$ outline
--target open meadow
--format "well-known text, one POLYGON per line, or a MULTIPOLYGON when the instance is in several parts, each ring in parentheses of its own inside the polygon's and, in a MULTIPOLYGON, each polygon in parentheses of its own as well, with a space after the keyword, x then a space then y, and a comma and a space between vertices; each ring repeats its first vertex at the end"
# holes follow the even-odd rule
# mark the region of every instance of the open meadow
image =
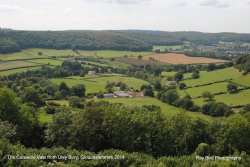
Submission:
POLYGON ((188 79, 181 82, 184 82, 188 87, 193 86, 200 85, 210 83, 227 80, 239 78, 242 76, 242 72, 239 72, 239 70, 232 67, 229 68, 228 68, 212 71, 211 72, 205 71, 200 71, 200 78, 196 79, 188 79))
POLYGON ((145 56, 143 56, 143 60, 146 60, 153 59, 158 61, 167 63, 172 64, 203 64, 212 63, 227 62, 224 60, 216 59, 201 57, 190 57, 183 54, 171 53, 167 53, 165 54, 157 54, 145 56))
POLYGON ((55 59, 35 59, 31 60, 28 60, 28 62, 40 64, 50 65, 55 66, 60 66, 61 65, 63 61, 55 59))
POLYGON ((75 76, 63 78, 55 78, 51 79, 51 81, 57 84, 61 84, 59 83, 64 82, 70 87, 71 87, 78 84, 84 84, 86 87, 86 93, 97 93, 101 91, 104 92, 105 90, 105 85, 109 82, 123 82, 127 84, 130 87, 134 88, 135 90, 139 90, 142 85, 144 84, 148 84, 146 81, 138 79, 132 77, 128 77, 121 75, 114 75, 110 74, 112 75, 91 76, 87 76, 83 77, 75 76))
POLYGON ((9 61, 5 62, 0 62, 0 71, 8 70, 11 69, 15 69, 27 67, 32 67, 37 66, 39 65, 34 63, 23 61, 9 61))
POLYGON ((142 56, 149 55, 153 54, 153 52, 139 52, 123 51, 106 50, 90 51, 78 50, 78 51, 81 56, 91 56, 98 57, 109 58, 120 57, 129 56, 129 57, 131 56, 136 57, 140 55, 142 56))

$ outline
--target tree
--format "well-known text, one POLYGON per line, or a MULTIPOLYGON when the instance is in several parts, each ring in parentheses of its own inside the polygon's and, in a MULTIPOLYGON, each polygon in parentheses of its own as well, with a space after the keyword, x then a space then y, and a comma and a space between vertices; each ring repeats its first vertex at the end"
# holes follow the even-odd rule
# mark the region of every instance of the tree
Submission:
POLYGON ((144 96, 148 96, 153 97, 154 95, 153 88, 149 85, 142 85, 141 87, 141 91, 143 91, 144 95, 144 96))
POLYGON ((198 79, 200 77, 199 73, 194 72, 193 74, 192 72, 192 78, 194 79, 198 79))
POLYGON ((7 121, 1 121, 0 119, 0 139, 13 140, 15 135, 16 135, 16 126, 15 126, 11 123, 10 123, 7 121))
POLYGON ((85 85, 81 84, 79 84, 77 85, 72 87, 71 91, 72 95, 80 97, 84 97, 85 95, 86 88, 85 90, 85 85))
POLYGON ((250 111, 250 104, 248 104, 243 107, 243 111, 241 112, 242 114, 249 113, 250 111))
POLYGON ((23 92, 21 98, 22 96, 22 101, 26 103, 28 102, 32 102, 35 103, 36 106, 39 107, 45 104, 45 100, 44 100, 39 92, 32 87, 28 87, 26 88, 25 88, 23 92))
POLYGON ((70 91, 70 89, 65 82, 61 82, 59 86, 59 91, 65 90, 64 91, 68 94, 70 91))
POLYGON ((225 126, 226 133, 225 131, 225 136, 229 141, 231 148, 230 148, 232 152, 236 150, 241 151, 245 151, 248 155, 250 152, 250 142, 249 138, 250 134, 250 127, 249 120, 242 115, 233 115, 226 120, 226 128, 225 126))
POLYGON ((66 147, 70 145, 71 137, 72 120, 72 116, 71 112, 66 111, 62 111, 55 114, 52 121, 48 124, 48 128, 45 131, 45 137, 48 143, 54 146, 61 146, 66 147))
POLYGON ((154 88, 155 90, 160 91, 162 87, 162 86, 159 80, 158 80, 154 82, 154 88))
POLYGON ((83 99, 82 99, 77 96, 73 96, 69 97, 69 106, 72 107, 79 108, 83 109, 84 107, 83 99))
POLYGON ((210 63, 209 65, 208 63, 207 70, 208 71, 212 71, 216 69, 216 65, 214 63, 210 63))
POLYGON ((183 78, 183 74, 179 72, 175 74, 175 80, 178 82, 182 80, 183 78))
POLYGON ((179 96, 176 90, 172 89, 169 90, 162 93, 161 98, 162 101, 167 103, 172 104, 179 98, 179 96))
POLYGON ((0 88, 0 119, 4 121, 7 121, 16 123, 20 117, 20 113, 18 112, 20 109, 20 102, 17 98, 16 94, 11 90, 7 88, 0 88))
POLYGON ((213 94, 207 91, 203 92, 201 96, 203 97, 206 102, 206 100, 210 101, 214 98, 213 94))
POLYGON ((119 88, 121 89, 119 90, 125 91, 128 87, 125 83, 121 82, 119 88))
POLYGON ((40 56, 42 56, 44 54, 41 52, 36 53, 40 56))
POLYGON ((195 154, 201 156, 205 156, 203 157, 210 155, 210 148, 208 144, 204 143, 200 143, 197 148, 195 152, 195 154))
POLYGON ((227 85, 227 91, 231 94, 236 93, 238 90, 238 86, 234 84, 230 83, 227 85))
POLYGON ((180 83, 179 85, 179 89, 182 90, 186 88, 186 84, 184 83, 180 83))
POLYGON ((214 102, 210 102, 208 103, 203 105, 202 108, 202 113, 213 116, 218 117, 223 116, 227 116, 231 114, 232 114, 232 112, 224 103, 218 102, 219 103, 214 102))

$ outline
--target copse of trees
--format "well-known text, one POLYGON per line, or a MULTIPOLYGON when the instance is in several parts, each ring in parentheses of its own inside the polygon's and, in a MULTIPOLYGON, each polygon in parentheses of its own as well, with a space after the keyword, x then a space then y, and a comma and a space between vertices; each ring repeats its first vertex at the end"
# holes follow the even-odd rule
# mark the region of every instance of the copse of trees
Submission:
POLYGON ((9 53, 17 51, 21 49, 34 48, 40 48, 63 49, 67 49, 98 50, 120 50, 139 51, 152 50, 152 45, 136 39, 132 37, 132 38, 122 34, 110 31, 20 31, 10 30, 6 31, 4 30, 0 30, 1 41, 0 53, 9 53))
POLYGON ((208 102, 208 103, 203 105, 202 108, 202 113, 213 116, 218 117, 227 116, 233 113, 224 103, 218 102, 208 102))

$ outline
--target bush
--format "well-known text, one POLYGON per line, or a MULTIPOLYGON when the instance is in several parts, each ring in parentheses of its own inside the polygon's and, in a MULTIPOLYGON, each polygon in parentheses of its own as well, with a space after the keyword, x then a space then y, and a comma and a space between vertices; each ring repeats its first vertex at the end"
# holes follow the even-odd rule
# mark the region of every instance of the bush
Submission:
POLYGON ((53 106, 50 105, 46 107, 45 110, 46 114, 55 114, 56 112, 56 108, 57 107, 53 106))

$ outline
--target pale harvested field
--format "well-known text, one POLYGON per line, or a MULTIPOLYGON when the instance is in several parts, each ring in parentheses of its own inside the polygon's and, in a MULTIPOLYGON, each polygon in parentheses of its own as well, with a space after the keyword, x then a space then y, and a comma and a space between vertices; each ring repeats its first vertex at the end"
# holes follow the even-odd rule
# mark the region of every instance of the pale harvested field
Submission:
POLYGON ((151 58, 155 59, 155 60, 171 64, 198 64, 213 63, 217 63, 226 62, 228 61, 217 59, 208 58, 200 57, 190 57, 183 54, 172 53, 168 53, 166 54, 159 54, 144 56, 143 57, 144 60, 149 60, 151 58))

